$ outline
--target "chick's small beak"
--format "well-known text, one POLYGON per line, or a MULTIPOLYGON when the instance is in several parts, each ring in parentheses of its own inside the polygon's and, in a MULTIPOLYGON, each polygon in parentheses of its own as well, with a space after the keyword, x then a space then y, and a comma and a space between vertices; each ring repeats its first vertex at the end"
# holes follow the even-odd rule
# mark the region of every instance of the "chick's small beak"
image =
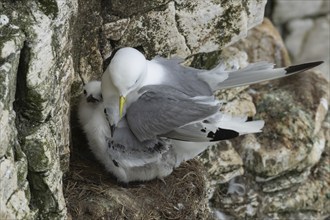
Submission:
POLYGON ((124 96, 120 96, 119 103, 119 110, 120 118, 122 118, 123 114, 124 104, 125 106, 126 98, 124 96))
POLYGON ((99 100, 95 98, 91 95, 90 94, 87 98, 87 102, 91 103, 95 103, 100 101, 99 100))
POLYGON ((114 136, 114 134, 116 126, 114 125, 110 125, 111 138, 112 137, 114 136))

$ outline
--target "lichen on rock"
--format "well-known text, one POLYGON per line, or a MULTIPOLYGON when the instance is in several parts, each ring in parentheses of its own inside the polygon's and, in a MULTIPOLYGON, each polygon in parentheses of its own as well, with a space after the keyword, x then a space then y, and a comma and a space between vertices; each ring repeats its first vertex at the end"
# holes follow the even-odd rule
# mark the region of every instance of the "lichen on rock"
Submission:
MULTIPOLYGON (((224 47, 238 40, 246 35, 248 29, 254 26, 262 21, 262 17, 256 15, 255 11, 260 11, 266 2, 262 1, 245 4, 237 1, 192 1, 188 2, 176 0, 178 1, 158 2, 159 5, 152 10, 148 10, 143 13, 138 10, 131 16, 121 13, 120 18, 113 20, 108 23, 104 24, 103 30, 107 33, 107 38, 112 41, 116 47, 125 46, 142 47, 148 56, 152 57, 157 54, 167 55, 165 56, 178 55, 184 57, 193 54, 205 52, 210 52, 224 47), (110 28, 116 29, 115 34, 111 32, 110 28)), ((115 0, 114 4, 119 5, 115 0)))
POLYGON ((7 193, 11 195, 6 197, 2 188, 0 196, 1 204, 1 217, 11 219, 64 218, 66 214, 66 208, 62 190, 62 172, 60 168, 60 156, 59 147, 69 148, 69 140, 67 130, 62 128, 69 126, 68 115, 69 103, 62 100, 69 99, 69 86, 64 85, 71 83, 73 72, 69 68, 63 69, 61 63, 69 63, 64 60, 71 60, 70 56, 56 56, 60 54, 68 54, 70 42, 68 38, 69 22, 72 18, 74 8, 70 9, 73 4, 63 3, 56 1, 25 1, 23 5, 9 2, 1 2, 1 13, 5 13, 8 17, 8 22, 0 27, 0 34, 7 37, 1 39, 0 44, 1 57, 0 61, 1 65, 0 103, 1 109, 0 119, 1 123, 0 156, 1 176, 5 176, 0 181, 9 180, 7 193), (60 126, 54 129, 54 124, 58 124, 58 119, 67 119, 60 126), (50 190, 36 190, 42 185, 50 190), (59 5, 62 10, 57 10, 59 5), (7 205, 3 208, 3 204, 7 205))
MULTIPOLYGON (((245 173, 236 180, 245 188, 245 195, 233 195, 228 193, 229 183, 221 184, 215 190, 210 204, 216 212, 224 214, 228 217, 253 219, 260 218, 269 218, 284 219, 295 218, 318 219, 329 215, 327 192, 329 188, 329 184, 327 180, 329 176, 328 169, 324 169, 329 163, 329 144, 326 140, 324 134, 325 130, 321 128, 326 119, 327 107, 329 98, 328 81, 319 73, 314 70, 294 76, 275 81, 268 82, 261 85, 250 86, 249 95, 253 97, 253 101, 256 105, 256 114, 253 118, 265 120, 265 127, 262 133, 255 135, 248 135, 232 141, 233 145, 242 158, 245 169, 245 173), (323 174, 322 178, 319 172, 323 174)), ((247 39, 232 46, 245 50, 249 55, 250 62, 262 59, 275 62, 279 65, 288 65, 290 61, 283 43, 278 34, 273 34, 275 30, 268 20, 249 32, 247 39), (261 40, 261 47, 257 47, 254 43, 261 40), (255 36, 262 36, 260 39, 255 36)))

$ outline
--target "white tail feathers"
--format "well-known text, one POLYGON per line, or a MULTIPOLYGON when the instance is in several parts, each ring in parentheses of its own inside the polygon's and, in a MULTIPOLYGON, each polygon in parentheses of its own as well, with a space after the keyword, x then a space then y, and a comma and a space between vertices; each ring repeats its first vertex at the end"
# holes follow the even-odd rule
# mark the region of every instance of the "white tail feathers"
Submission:
POLYGON ((213 92, 217 88, 219 83, 225 81, 228 77, 228 71, 225 71, 223 65, 218 65, 218 66, 208 71, 203 71, 205 72, 198 73, 198 77, 209 85, 213 92))
POLYGON ((231 121, 225 122, 220 122, 218 125, 218 127, 223 128, 221 129, 233 130, 239 133, 239 135, 247 134, 252 133, 257 133, 261 132, 264 125, 265 124, 263 120, 257 120, 259 121, 255 121, 235 122, 236 121, 230 122, 231 121))
POLYGON ((217 141, 230 139, 236 137, 240 135, 252 133, 260 133, 264 125, 264 121, 260 120, 256 121, 246 121, 247 117, 235 117, 223 114, 219 112, 211 117, 208 119, 181 127, 176 129, 165 135, 167 137, 183 141, 200 142, 213 141, 217 141))
POLYGON ((247 121, 247 117, 245 116, 232 116, 224 114, 216 114, 221 116, 220 117, 217 121, 210 124, 214 127, 229 130, 235 131, 236 132, 240 135, 251 133, 259 133, 264 126, 264 122, 263 120, 253 121, 247 121))

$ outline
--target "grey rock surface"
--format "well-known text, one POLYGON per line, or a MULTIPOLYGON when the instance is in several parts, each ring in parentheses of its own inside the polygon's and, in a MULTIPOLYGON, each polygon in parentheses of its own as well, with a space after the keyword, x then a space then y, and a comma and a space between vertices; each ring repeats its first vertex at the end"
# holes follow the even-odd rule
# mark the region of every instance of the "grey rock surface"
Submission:
POLYGON ((330 23, 330 1, 326 0, 315 0, 311 1, 299 0, 292 1, 280 0, 273 0, 274 7, 271 16, 278 28, 283 32, 284 40, 290 54, 293 63, 302 63, 311 60, 321 60, 325 61, 325 64, 317 68, 319 70, 324 73, 327 79, 330 80, 330 71, 329 73, 330 65, 330 29, 329 31, 330 23))
POLYGON ((109 19, 110 22, 103 25, 103 29, 106 38, 112 41, 117 47, 124 46, 142 47, 147 54, 151 57, 157 54, 169 56, 174 55, 184 57, 193 54, 204 52, 210 52, 224 47, 246 36, 247 30, 251 28, 262 21, 264 8, 266 1, 251 1, 247 2, 231 1, 189 1, 189 2, 177 0, 175 1, 159 1, 150 4, 142 10, 140 5, 134 13, 130 13, 135 5, 135 3, 131 3, 124 11, 118 2, 114 1, 115 10, 120 16, 116 18, 109 19))
POLYGON ((301 63, 306 62, 309 60, 322 60, 326 63, 318 68, 318 69, 325 74, 328 80, 330 79, 330 54, 330 45, 329 41, 330 37, 330 12, 327 15, 316 18, 299 19, 290 21, 287 26, 289 33, 285 40, 288 50, 293 58, 293 62, 297 63, 301 63))
MULTIPOLYGON (((246 136, 211 147, 198 159, 183 164, 164 180, 121 186, 92 157, 86 145, 86 141, 77 123, 76 104, 82 88, 81 77, 86 81, 99 78, 107 64, 111 51, 121 46, 133 46, 145 52, 149 58, 157 54, 165 56, 191 56, 187 63, 200 68, 210 68, 223 59, 229 68, 245 66, 248 61, 267 60, 281 66, 290 64, 287 51, 279 35, 268 20, 251 31, 247 30, 262 21, 265 0, 245 1, 162 1, 64 1, 54 0, 44 1, 26 0, 22 5, 5 1, 0 3, 0 129, 0 219, 95 219, 99 218, 158 219, 212 219, 212 211, 218 216, 253 219, 258 218, 317 218, 329 215, 329 181, 330 117, 328 113, 329 96, 324 78, 315 72, 311 72, 303 77, 269 83, 259 86, 238 88, 217 92, 218 98, 228 100, 222 109, 228 113, 266 119, 267 125, 263 134, 246 136), (234 43, 246 36, 244 40, 234 43)), ((320 27, 325 23, 320 17, 320 27)))
POLYGON ((322 13, 329 13, 330 11, 329 5, 329 1, 325 0, 311 0, 313 1, 299 0, 290 1, 284 0, 275 0, 274 14, 273 18, 275 23, 277 24, 286 22, 297 18, 301 18, 311 16, 316 16, 322 13))
MULTIPOLYGON (((210 187, 211 206, 216 216, 224 216, 235 219, 322 219, 330 214, 329 203, 329 155, 328 122, 329 84, 322 74, 315 71, 309 71, 290 78, 269 82, 238 91, 234 90, 228 90, 220 94, 226 97, 236 97, 232 101, 244 94, 251 96, 256 107, 255 112, 251 111, 254 118, 265 120, 265 127, 262 133, 255 135, 249 135, 236 139, 225 144, 233 147, 241 157, 244 170, 244 175, 238 175, 229 181, 221 182, 223 175, 213 175, 214 170, 208 170, 211 182, 210 187)), ((245 51, 249 54, 250 62, 265 59, 282 65, 290 63, 285 46, 275 28, 266 19, 262 24, 251 30, 246 39, 232 46, 245 51)), ((208 157, 215 155, 213 146, 201 157, 202 163, 208 157)), ((237 105, 232 112, 238 114, 247 110, 245 106, 237 105)), ((226 111, 231 112, 231 102, 229 102, 226 111)), ((232 153, 229 158, 236 158, 236 153, 232 153)), ((211 160, 207 163, 218 164, 211 160)), ((220 165, 218 170, 224 170, 220 165)), ((225 156, 228 151, 224 151, 225 156)), ((240 167, 236 167, 237 172, 240 167)))
MULTIPOLYGON (((10 26, 8 29, 9 33, 8 37, 1 46, 1 56, 2 64, 0 68, 0 123, 1 127, 0 138, 0 180, 1 185, 0 194, 0 217, 5 219, 28 218, 35 216, 35 212, 31 210, 29 206, 30 200, 29 196, 30 192, 28 182, 26 178, 28 170, 26 157, 22 151, 18 142, 18 133, 15 124, 16 115, 13 108, 13 103, 15 99, 15 91, 20 55, 25 39, 24 33, 14 26, 10 26)), ((11 22, 6 14, 1 14, 1 32, 11 22)))
POLYGON ((0 46, 1 55, 0 64, 1 77, 0 92, 0 122, 1 126, 0 147, 0 182, 1 186, 0 199, 0 218, 11 219, 62 219, 66 218, 67 211, 63 193, 62 175, 68 168, 70 139, 69 124, 69 101, 71 84, 73 80, 73 63, 70 55, 71 43, 69 36, 71 21, 77 10, 77 1, 64 1, 25 1, 23 5, 4 1, 0 5, 1 22, 0 31, 1 35, 0 46))

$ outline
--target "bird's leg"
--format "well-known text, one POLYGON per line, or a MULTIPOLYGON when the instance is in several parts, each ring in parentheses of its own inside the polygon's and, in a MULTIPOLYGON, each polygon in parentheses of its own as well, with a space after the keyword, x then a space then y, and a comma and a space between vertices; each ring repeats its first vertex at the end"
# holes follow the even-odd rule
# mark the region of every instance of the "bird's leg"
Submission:
POLYGON ((166 182, 164 178, 160 177, 158 177, 159 180, 164 183, 165 186, 166 184, 166 182))

